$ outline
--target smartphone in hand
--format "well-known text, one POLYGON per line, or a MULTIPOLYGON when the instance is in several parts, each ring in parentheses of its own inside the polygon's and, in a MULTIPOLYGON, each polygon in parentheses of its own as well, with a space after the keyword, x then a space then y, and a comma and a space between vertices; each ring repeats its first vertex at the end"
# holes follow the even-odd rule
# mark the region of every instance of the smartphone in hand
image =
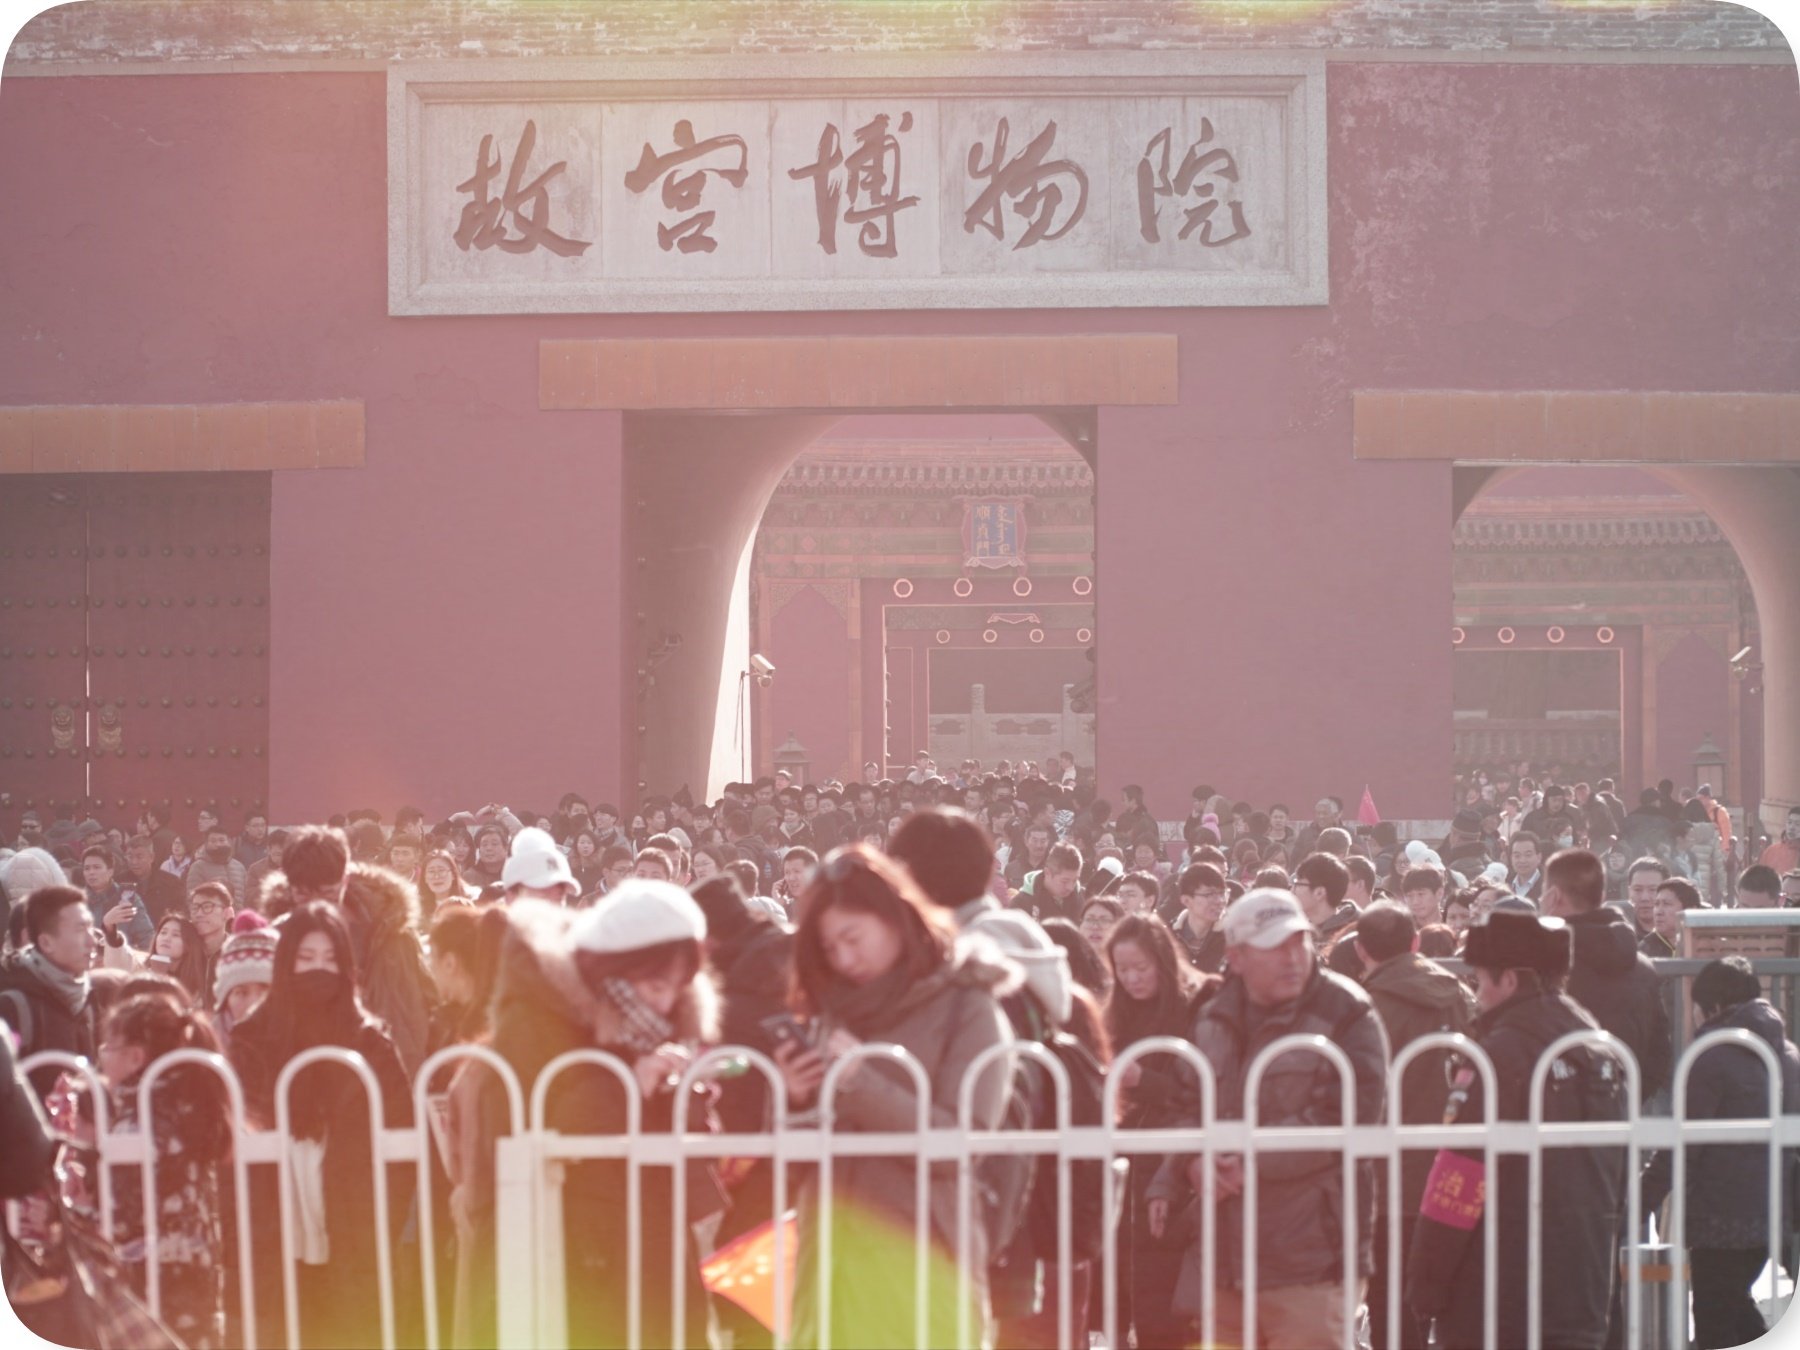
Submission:
POLYGON ((763 1030, 777 1048, 785 1044, 793 1047, 797 1053, 813 1048, 811 1031, 807 1024, 792 1013, 788 1012, 770 1016, 762 1019, 760 1024, 763 1030))

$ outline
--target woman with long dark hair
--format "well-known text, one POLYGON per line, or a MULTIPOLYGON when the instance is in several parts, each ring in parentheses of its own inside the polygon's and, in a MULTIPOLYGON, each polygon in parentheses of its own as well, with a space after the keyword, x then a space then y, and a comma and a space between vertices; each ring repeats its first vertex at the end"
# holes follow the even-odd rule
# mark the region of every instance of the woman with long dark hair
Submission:
POLYGON ((145 969, 172 975, 202 1008, 209 1003, 206 986, 207 964, 204 943, 195 925, 183 914, 171 912, 165 914, 155 930, 150 950, 144 962, 145 969))
MULTIPOLYGON (((1114 978, 1104 1012, 1116 1056, 1144 1039, 1162 1036, 1189 1039, 1199 1009, 1223 983, 1218 976, 1201 974, 1192 967, 1182 947, 1158 916, 1133 914, 1122 918, 1109 935, 1105 953, 1114 978)), ((1121 1223, 1121 1336, 1127 1326, 1136 1326, 1136 1344, 1147 1346, 1188 1344, 1190 1319, 1172 1310, 1172 1298, 1191 1233, 1190 1225, 1172 1219, 1161 1237, 1150 1234, 1145 1192, 1161 1161, 1159 1157, 1132 1157, 1129 1208, 1121 1223)), ((1121 1077, 1122 1127, 1134 1129, 1166 1128, 1184 1119, 1187 1089, 1175 1058, 1154 1054, 1125 1067, 1121 1077)))
MULTIPOLYGON (((369 1101, 361 1079, 341 1065, 313 1064, 297 1073, 287 1094, 294 1186, 285 1199, 296 1238, 301 1339, 306 1350, 373 1345, 381 1342, 369 1101)), ((383 1126, 399 1129, 413 1124, 411 1087, 391 1038, 361 1004, 349 932, 335 905, 315 900, 292 908, 281 926, 268 995, 232 1033, 229 1056, 241 1079, 252 1125, 276 1127, 276 1080, 290 1060, 314 1047, 333 1046, 357 1052, 368 1062, 380 1088, 383 1126)), ((257 1297, 259 1344, 285 1344, 278 1241, 258 1241, 259 1258, 272 1251, 275 1265, 259 1259, 257 1297)), ((389 1166, 388 1231, 379 1238, 394 1243, 409 1211, 413 1167, 389 1166)), ((276 1195, 266 1175, 253 1185, 254 1214, 277 1235, 276 1195)))
POLYGON ((434 917, 440 905, 473 904, 477 897, 464 880, 461 869, 455 857, 447 850, 435 850, 427 854, 421 867, 418 890, 423 916, 428 920, 434 917))
MULTIPOLYGON (((867 846, 853 845, 831 853, 801 898, 795 945, 794 1011, 810 1021, 808 1049, 784 1045, 777 1053, 795 1107, 815 1101, 830 1058, 841 1057, 867 1041, 899 1045, 925 1068, 932 1095, 925 1114, 933 1126, 957 1123, 964 1075, 978 1055, 1014 1038, 1000 999, 1023 981, 1018 966, 1000 960, 988 944, 956 944, 948 912, 930 903, 901 866, 867 846)), ((840 1158, 835 1166, 830 1340, 833 1345, 906 1346, 914 1343, 915 1160, 909 1157, 840 1158)), ((841 1077, 834 1101, 834 1129, 846 1132, 905 1132, 915 1128, 919 1110, 911 1077, 890 1062, 864 1059, 841 1077)), ((937 1257, 929 1266, 929 1344, 955 1344, 958 1330, 955 1284, 957 1189, 951 1168, 933 1167, 930 1176, 927 1221, 937 1257)), ((794 1344, 818 1340, 818 1212, 815 1194, 802 1199, 794 1344)), ((1004 1114, 1009 1078, 1002 1064, 975 1083, 972 1124, 976 1130, 997 1128, 1004 1114)), ((977 1223, 966 1258, 978 1309, 985 1303, 986 1239, 977 1223)))

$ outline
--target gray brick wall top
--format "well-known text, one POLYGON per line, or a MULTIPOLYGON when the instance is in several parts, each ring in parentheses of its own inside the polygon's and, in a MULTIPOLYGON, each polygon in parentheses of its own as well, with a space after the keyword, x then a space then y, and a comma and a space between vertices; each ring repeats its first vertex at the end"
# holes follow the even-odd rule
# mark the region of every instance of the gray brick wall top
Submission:
POLYGON ((89 0, 45 11, 23 27, 7 59, 32 65, 246 60, 378 62, 438 58, 913 51, 987 53, 1260 48, 1533 54, 1563 52, 1749 53, 1786 51, 1779 29, 1751 9, 1712 0, 1188 0, 202 0, 89 0))

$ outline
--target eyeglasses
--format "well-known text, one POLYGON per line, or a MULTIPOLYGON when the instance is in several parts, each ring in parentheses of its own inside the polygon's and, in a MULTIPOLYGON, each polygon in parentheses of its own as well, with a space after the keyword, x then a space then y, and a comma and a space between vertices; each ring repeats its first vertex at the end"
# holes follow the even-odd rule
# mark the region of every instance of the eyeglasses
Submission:
POLYGON ((226 907, 218 902, 202 902, 190 907, 189 914, 191 918, 199 918, 222 912, 226 907))

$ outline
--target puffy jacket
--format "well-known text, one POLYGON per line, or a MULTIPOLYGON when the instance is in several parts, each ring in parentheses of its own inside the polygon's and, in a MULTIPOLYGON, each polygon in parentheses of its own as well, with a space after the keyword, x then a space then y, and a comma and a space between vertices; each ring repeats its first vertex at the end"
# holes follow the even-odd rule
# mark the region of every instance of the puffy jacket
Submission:
MULTIPOLYGON (((1691 1145, 1687 1155, 1685 1238, 1688 1248, 1766 1248, 1768 1237, 1768 1155, 1765 1145, 1691 1145)), ((1769 1114, 1768 1074, 1761 1059, 1750 1050, 1727 1046, 1706 1051, 1695 1062, 1688 1078, 1686 1099, 1688 1119, 1762 1119, 1769 1114)), ((1800 1051, 1786 1037, 1782 1017, 1765 999, 1757 998, 1726 1010, 1701 1026, 1695 1038, 1721 1028, 1747 1028, 1774 1049, 1782 1069, 1779 1098, 1784 1112, 1800 1111, 1800 1051)), ((1666 1150, 1657 1154, 1643 1184, 1650 1199, 1665 1195, 1672 1178, 1672 1156, 1666 1150)))
MULTIPOLYGON (((1262 1048, 1288 1035, 1321 1034, 1345 1050, 1354 1070, 1357 1124, 1379 1123, 1384 1115, 1388 1040, 1368 994, 1354 982, 1317 967, 1300 996, 1291 1003, 1264 1010, 1251 1031, 1251 1008, 1242 978, 1227 976, 1218 994, 1200 1009, 1191 1038, 1216 1072, 1218 1119, 1244 1119, 1246 1072, 1262 1048)), ((1344 1196, 1339 1153, 1270 1152, 1259 1156, 1258 1288, 1343 1281, 1342 1216, 1347 1202, 1357 1206, 1357 1275, 1370 1274, 1374 1192, 1373 1164, 1358 1163, 1358 1196, 1344 1196)), ((1320 1055, 1295 1050, 1276 1059, 1264 1074, 1257 1121, 1263 1126, 1319 1126, 1341 1124, 1341 1091, 1335 1067, 1320 1055)), ((1243 1196, 1220 1199, 1216 1232, 1220 1277, 1233 1288, 1243 1287, 1243 1196)), ((1148 1199, 1170 1201, 1174 1213, 1191 1192, 1186 1171, 1192 1155, 1173 1155, 1164 1161, 1148 1191, 1148 1199)), ((1198 1291, 1200 1253, 1197 1235, 1182 1276, 1184 1287, 1198 1291)), ((1197 1108, 1182 1124, 1200 1125, 1197 1108)))
MULTIPOLYGON (((1625 1150, 1563 1147, 1543 1150, 1542 1345, 1569 1350, 1598 1350, 1605 1340, 1625 1178, 1625 1150)), ((1484 1223, 1476 1219, 1465 1229, 1421 1213, 1415 1231, 1407 1279, 1407 1301, 1422 1321, 1435 1317, 1444 1350, 1472 1350, 1482 1344, 1484 1223)), ((1472 1033, 1492 1061, 1499 1096, 1493 1113, 1498 1120, 1528 1120, 1533 1070, 1541 1053, 1563 1034, 1597 1025, 1591 1015, 1569 998, 1533 987, 1477 1017, 1472 1033)), ((1497 1345, 1508 1347, 1527 1344, 1528 1162, 1523 1155, 1499 1155, 1497 1185, 1488 1178, 1487 1195, 1497 1197, 1497 1345)), ((1543 1119, 1552 1122, 1624 1120, 1627 1107, 1622 1070, 1608 1056, 1578 1048, 1559 1060, 1570 1072, 1547 1077, 1543 1119)), ((1455 1123, 1486 1119, 1480 1076, 1466 1068, 1459 1076, 1451 1103, 1455 1123)), ((1479 1148, 1456 1151, 1455 1156, 1481 1163, 1479 1148)))
POLYGON ((1638 1061, 1642 1099, 1647 1100, 1669 1083, 1672 1064, 1671 1031, 1660 980, 1650 960, 1638 951, 1638 939, 1632 924, 1614 908, 1602 906, 1596 910, 1566 918, 1574 938, 1574 964, 1568 980, 1567 995, 1592 1014, 1600 1027, 1624 1041, 1638 1061))
MULTIPOLYGON (((21 1059, 46 1051, 58 1051, 91 1059, 95 1056, 94 1014, 92 1003, 83 995, 82 1006, 74 1009, 56 986, 41 974, 39 967, 47 963, 32 946, 0 956, 0 1019, 19 1035, 21 1059)), ((52 1091, 62 1071, 53 1067, 40 1067, 30 1074, 30 1082, 41 1098, 52 1091)))
MULTIPOLYGON (((1382 962, 1367 973, 1363 982, 1387 1033, 1390 1047, 1397 1057, 1402 1048, 1426 1035, 1441 1032, 1467 1032, 1476 1014, 1472 997, 1460 980, 1436 963, 1411 951, 1382 962)), ((1442 1121, 1448 1093, 1445 1065, 1448 1051, 1430 1051, 1419 1056, 1408 1068, 1402 1082, 1401 1121, 1406 1124, 1434 1124, 1442 1121)), ((1432 1160, 1426 1149, 1406 1149, 1402 1161, 1404 1214, 1416 1213, 1432 1160)))
MULTIPOLYGON (((962 1082, 976 1056, 1015 1037, 1000 1000, 1023 986, 1022 971, 986 943, 960 943, 950 961, 904 990, 879 1016, 852 1031, 866 1042, 896 1044, 908 1050, 924 1068, 929 1085, 928 1124, 940 1128, 958 1123, 962 1082)), ((915 1159, 908 1157, 840 1157, 834 1166, 835 1242, 840 1254, 859 1241, 876 1243, 875 1251, 907 1252, 907 1264, 886 1278, 871 1278, 867 1268, 841 1258, 830 1265, 831 1345, 913 1345, 912 1245, 915 1228, 915 1159)), ((843 1132, 908 1132, 915 1128, 918 1106, 910 1077, 893 1064, 874 1060, 863 1063, 836 1094, 834 1127, 843 1132)), ((819 1323, 817 1190, 809 1183, 801 1196, 794 1344, 816 1343, 819 1323)), ((958 1207, 955 1169, 940 1165, 930 1168, 926 1201, 930 1230, 940 1253, 955 1252, 958 1207)), ((956 1343, 955 1289, 943 1287, 954 1264, 946 1258, 932 1263, 927 1343, 942 1346, 956 1343)), ((972 1094, 974 1128, 996 1129, 1004 1119, 1011 1075, 998 1068, 979 1077, 972 1094)), ((969 1270, 978 1309, 984 1297, 988 1257, 981 1223, 971 1232, 969 1270)), ((828 1005, 821 1017, 821 1043, 838 1023, 828 1005)))
MULTIPOLYGON (((553 1059, 569 1050, 598 1050, 631 1065, 639 1055, 625 1047, 625 1015, 610 999, 592 992, 577 969, 567 930, 575 912, 538 900, 510 905, 493 1003, 493 1047, 513 1068, 529 1102, 538 1076, 553 1059)), ((616 1158, 568 1163, 562 1201, 569 1346, 625 1345, 629 1271, 626 1163, 616 1158)), ((671 1344, 674 1243, 672 1172, 666 1167, 645 1167, 640 1173, 641 1343, 649 1348, 671 1344)), ((617 1076, 597 1066, 574 1066, 560 1073, 546 1094, 547 1127, 564 1135, 620 1135, 626 1129, 628 1102, 617 1076)), ((696 1045, 716 1040, 716 996, 709 976, 703 972, 686 986, 670 1018, 676 1041, 696 1045)), ((695 1247, 689 1242, 684 1252, 687 1337, 690 1344, 707 1344, 707 1304, 695 1247)), ((508 1132, 505 1095, 495 1075, 481 1075, 481 1148, 491 1157, 491 1141, 508 1132)), ((698 1221, 723 1207, 708 1163, 687 1164, 689 1218, 698 1221)), ((673 1123, 675 1094, 665 1090, 643 1102, 641 1121, 645 1133, 668 1133, 673 1123)), ((688 1104, 687 1129, 698 1133, 708 1126, 708 1103, 698 1091, 688 1104)), ((492 1241, 492 1194, 474 1196, 485 1232, 477 1241, 492 1241)))
MULTIPOLYGON (((719 975, 722 996, 721 1037, 723 1044, 754 1048, 773 1056, 776 1046, 761 1022, 785 1011, 792 966, 792 934, 772 921, 758 921, 718 943, 712 962, 719 975)), ((767 1128, 768 1086, 761 1073, 753 1071, 722 1082, 718 1110, 726 1130, 753 1133, 767 1128)))
POLYGON ((18 1071, 11 1037, 0 1029, 0 1199, 21 1198, 49 1180, 59 1145, 35 1094, 18 1071))

